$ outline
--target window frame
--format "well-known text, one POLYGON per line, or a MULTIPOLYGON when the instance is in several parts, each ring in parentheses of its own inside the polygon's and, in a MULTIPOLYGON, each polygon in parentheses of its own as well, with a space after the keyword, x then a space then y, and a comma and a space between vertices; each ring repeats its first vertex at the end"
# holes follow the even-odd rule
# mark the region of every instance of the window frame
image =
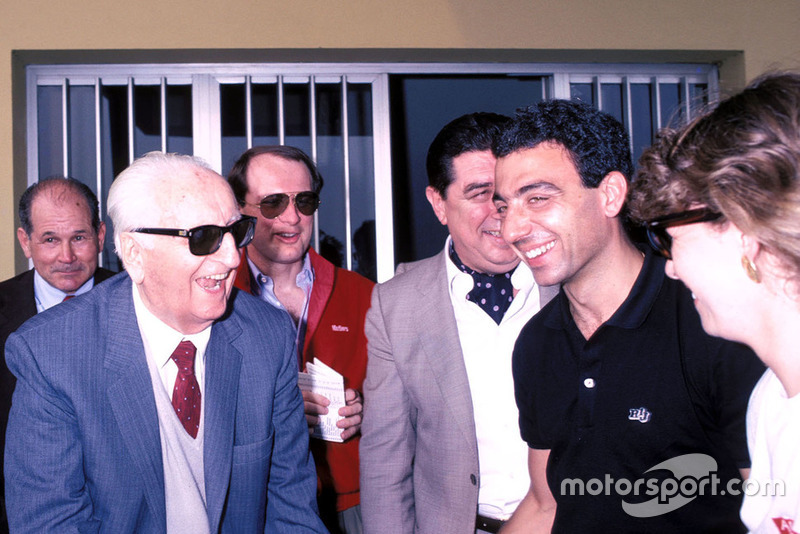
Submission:
MULTIPOLYGON (((546 79, 544 98, 570 98, 570 83, 593 83, 597 89, 603 83, 622 83, 629 93, 631 83, 649 83, 654 93, 650 101, 655 102, 654 125, 659 128, 661 119, 659 89, 660 83, 680 83, 688 95, 688 84, 697 83, 706 84, 709 102, 715 101, 719 93, 718 68, 713 64, 679 63, 644 64, 640 63, 461 63, 457 62, 361 63, 344 62, 324 63, 128 63, 106 64, 30 64, 25 67, 27 167, 26 172, 28 186, 38 180, 38 127, 37 88, 42 85, 60 85, 62 89, 62 139, 64 143, 64 174, 68 174, 68 133, 66 89, 68 85, 93 85, 95 89, 96 129, 100 128, 99 96, 100 84, 127 85, 130 97, 134 81, 161 85, 162 97, 167 83, 191 83, 193 107, 193 152, 208 161, 218 172, 221 167, 221 150, 219 85, 223 83, 272 79, 283 80, 294 77, 308 78, 339 77, 346 81, 373 84, 372 107, 377 273, 379 282, 391 278, 394 272, 394 240, 390 124, 389 77, 393 75, 479 75, 540 76, 546 79)), ((162 150, 166 150, 165 137, 165 111, 162 106, 162 150)), ((624 121, 627 131, 632 131, 631 112, 628 108, 624 121)), ((98 156, 97 191, 102 191, 102 174, 98 156)), ((348 217, 347 257, 350 261, 350 230, 348 217)), ((96 135, 96 151, 100 154, 100 136, 96 135)), ((99 198, 102 214, 106 200, 99 198)), ((128 153, 133 155, 132 136, 128 153)), ((252 142, 252 135, 248 134, 248 147, 252 142)), ((684 98, 683 105, 688 106, 688 98, 684 98)), ((596 103, 602 109, 602 99, 596 103)))

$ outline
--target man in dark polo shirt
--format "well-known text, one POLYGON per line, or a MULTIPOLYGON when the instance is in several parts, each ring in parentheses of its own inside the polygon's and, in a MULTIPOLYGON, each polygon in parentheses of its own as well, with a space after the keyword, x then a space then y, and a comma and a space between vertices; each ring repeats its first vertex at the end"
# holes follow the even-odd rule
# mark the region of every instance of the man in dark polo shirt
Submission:
POLYGON ((744 418, 749 392, 764 369, 748 348, 705 335, 690 293, 680 282, 665 277, 664 260, 637 248, 624 228, 626 195, 632 168, 627 134, 615 119, 579 102, 547 101, 520 111, 494 151, 497 155, 495 204, 503 218, 502 234, 531 269, 538 285, 563 284, 560 294, 525 326, 516 344, 512 363, 522 438, 528 443, 531 489, 503 532, 529 531, 532 524, 554 532, 737 532, 743 529, 738 517, 742 488, 749 467, 744 418))

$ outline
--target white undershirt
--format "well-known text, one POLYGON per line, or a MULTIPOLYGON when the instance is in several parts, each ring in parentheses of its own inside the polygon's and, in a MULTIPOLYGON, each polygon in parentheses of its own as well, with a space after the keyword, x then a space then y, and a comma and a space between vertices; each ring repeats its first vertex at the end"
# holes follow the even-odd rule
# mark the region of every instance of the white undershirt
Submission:
POLYGON ((511 363, 513 348, 521 329, 539 309, 539 293, 530 270, 523 265, 516 269, 511 278, 512 285, 518 292, 499 325, 476 304, 465 299, 474 284, 472 276, 458 269, 449 258, 450 237, 445 248, 449 292, 455 315, 472 398, 480 465, 479 514, 499 519, 508 519, 529 490, 530 484, 527 465, 528 445, 521 439, 518 420, 518 410, 515 402, 511 363))
POLYGON ((748 445, 751 459, 751 472, 741 514, 743 521, 752 533, 773 533, 797 531, 800 526, 800 455, 797 450, 800 445, 800 395, 788 398, 779 378, 768 368, 753 390, 748 407, 747 418, 748 445))

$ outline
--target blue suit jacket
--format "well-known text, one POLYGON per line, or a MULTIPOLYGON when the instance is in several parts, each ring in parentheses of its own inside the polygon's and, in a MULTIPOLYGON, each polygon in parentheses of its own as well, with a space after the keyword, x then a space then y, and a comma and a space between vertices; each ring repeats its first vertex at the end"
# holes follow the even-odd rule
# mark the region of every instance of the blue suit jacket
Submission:
MULTIPOLYGON (((34 317, 9 338, 6 353, 8 366, 18 379, 9 421, 5 460, 6 493, 11 529, 15 532, 166 532, 166 513, 161 448, 156 406, 145 354, 134 311, 131 280, 124 272, 82 296, 34 317)), ((308 435, 298 386, 293 334, 285 317, 248 294, 233 295, 227 315, 214 323, 206 353, 204 466, 208 517, 211 532, 326 532, 316 513, 316 476, 308 448, 308 435)))

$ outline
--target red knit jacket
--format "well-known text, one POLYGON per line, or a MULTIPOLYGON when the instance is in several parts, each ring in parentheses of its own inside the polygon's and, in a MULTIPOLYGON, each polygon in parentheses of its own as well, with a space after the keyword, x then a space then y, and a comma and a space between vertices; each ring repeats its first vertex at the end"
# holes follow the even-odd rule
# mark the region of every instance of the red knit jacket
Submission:
MULTIPOLYGON (((310 261, 314 272, 314 281, 308 307, 307 327, 302 357, 303 365, 317 358, 344 376, 345 387, 361 391, 367 364, 367 341, 364 331, 365 317, 370 305, 371 293, 375 283, 358 274, 335 266, 309 248, 310 261)), ((329 442, 317 439, 311 439, 311 448, 316 464, 320 493, 324 495, 335 493, 337 512, 359 504, 359 457, 358 453, 360 434, 344 443, 329 442)), ((253 293, 251 286, 252 277, 244 250, 234 285, 244 291, 253 293)))

